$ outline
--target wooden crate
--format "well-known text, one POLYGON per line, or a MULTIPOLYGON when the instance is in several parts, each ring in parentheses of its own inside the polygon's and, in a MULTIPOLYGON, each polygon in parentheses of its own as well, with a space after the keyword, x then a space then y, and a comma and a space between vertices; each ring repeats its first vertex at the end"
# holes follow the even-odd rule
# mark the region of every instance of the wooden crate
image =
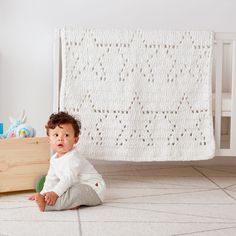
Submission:
POLYGON ((50 153, 50 149, 47 136, 40 138, 26 138, 14 139, 0 140, 0 192, 5 192, 35 189, 35 182, 40 175, 46 174, 49 166, 50 153))

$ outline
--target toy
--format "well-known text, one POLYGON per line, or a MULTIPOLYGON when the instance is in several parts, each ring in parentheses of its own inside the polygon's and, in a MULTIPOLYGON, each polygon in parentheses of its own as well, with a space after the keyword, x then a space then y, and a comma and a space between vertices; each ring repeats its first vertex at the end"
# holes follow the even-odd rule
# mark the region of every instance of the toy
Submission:
POLYGON ((41 176, 40 175, 36 181, 35 186, 36 193, 37 192, 41 192, 43 188, 46 178, 46 176, 44 175, 41 176))
POLYGON ((26 118, 25 112, 23 110, 21 117, 22 118, 17 119, 10 117, 9 117, 11 124, 8 130, 4 133, 0 135, 0 138, 4 139, 13 138, 20 138, 33 137, 35 132, 34 133, 34 129, 30 126, 31 125, 25 124, 26 118))
POLYGON ((23 124, 19 125, 16 129, 16 130, 15 134, 17 138, 21 138, 32 137, 34 136, 34 132, 33 128, 29 125, 25 124, 23 124))
POLYGON ((3 134, 3 123, 0 123, 0 135, 3 134))

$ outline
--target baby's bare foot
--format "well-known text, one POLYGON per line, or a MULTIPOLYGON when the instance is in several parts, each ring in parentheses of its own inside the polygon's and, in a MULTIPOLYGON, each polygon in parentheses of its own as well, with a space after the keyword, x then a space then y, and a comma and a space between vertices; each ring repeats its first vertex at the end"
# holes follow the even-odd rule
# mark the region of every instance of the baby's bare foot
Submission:
POLYGON ((35 194, 35 200, 40 210, 40 211, 44 211, 45 209, 46 202, 45 204, 44 196, 39 193, 35 194))
POLYGON ((28 200, 34 201, 35 199, 35 194, 30 196, 29 195, 28 200))

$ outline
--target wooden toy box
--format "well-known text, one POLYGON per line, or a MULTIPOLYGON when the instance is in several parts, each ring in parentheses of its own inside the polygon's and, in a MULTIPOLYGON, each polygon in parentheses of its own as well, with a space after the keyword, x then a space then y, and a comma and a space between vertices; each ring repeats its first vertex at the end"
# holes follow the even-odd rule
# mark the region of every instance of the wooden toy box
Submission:
POLYGON ((26 138, 14 139, 0 140, 0 192, 7 192, 14 191, 35 189, 35 182, 40 175, 46 175, 49 165, 50 153, 50 149, 47 136, 40 138, 26 138))

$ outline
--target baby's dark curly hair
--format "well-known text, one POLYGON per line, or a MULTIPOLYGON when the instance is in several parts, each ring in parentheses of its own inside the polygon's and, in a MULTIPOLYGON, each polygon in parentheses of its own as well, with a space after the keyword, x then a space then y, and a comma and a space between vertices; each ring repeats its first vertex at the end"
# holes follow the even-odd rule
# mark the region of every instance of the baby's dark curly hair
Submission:
POLYGON ((49 129, 53 129, 63 124, 71 124, 74 130, 75 136, 75 137, 79 137, 79 136, 81 132, 81 122, 77 119, 71 115, 66 112, 62 112, 62 111, 60 112, 51 114, 48 121, 46 126, 45 126, 47 134, 48 136, 49 134, 49 129))

